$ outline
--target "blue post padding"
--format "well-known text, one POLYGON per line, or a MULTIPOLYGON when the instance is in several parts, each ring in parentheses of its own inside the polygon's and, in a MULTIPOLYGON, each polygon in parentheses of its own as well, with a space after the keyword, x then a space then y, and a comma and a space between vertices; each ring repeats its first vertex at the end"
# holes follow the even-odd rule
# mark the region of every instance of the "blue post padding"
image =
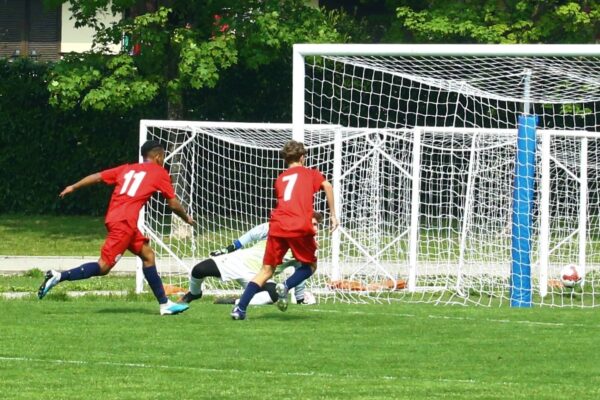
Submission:
POLYGON ((511 307, 531 307, 532 303, 531 270, 531 251, 532 213, 534 197, 536 146, 536 131, 537 117, 532 115, 521 115, 518 120, 518 131, 514 189, 513 198, 512 239, 512 263, 510 297, 511 307))

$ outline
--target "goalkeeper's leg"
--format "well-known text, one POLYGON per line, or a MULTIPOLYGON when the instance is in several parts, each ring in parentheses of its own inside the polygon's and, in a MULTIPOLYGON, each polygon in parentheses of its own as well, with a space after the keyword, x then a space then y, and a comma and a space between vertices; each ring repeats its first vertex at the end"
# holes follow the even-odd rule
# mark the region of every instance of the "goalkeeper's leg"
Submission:
POLYGON ((189 291, 180 298, 179 302, 189 303, 202 297, 202 283, 206 277, 213 277, 220 278, 221 274, 216 264, 213 259, 209 258, 209 259, 204 260, 194 266, 190 274, 189 283, 189 291))

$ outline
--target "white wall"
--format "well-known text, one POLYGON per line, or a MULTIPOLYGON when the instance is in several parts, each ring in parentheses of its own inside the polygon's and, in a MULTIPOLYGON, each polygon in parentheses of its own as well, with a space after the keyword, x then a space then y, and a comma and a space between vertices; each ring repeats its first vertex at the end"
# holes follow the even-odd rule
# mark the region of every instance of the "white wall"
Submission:
MULTIPOLYGON (((93 36, 95 32, 93 29, 87 27, 75 28, 73 19, 70 19, 71 15, 69 10, 70 6, 70 3, 65 3, 62 5, 61 20, 61 53, 76 52, 84 52, 90 50, 92 45, 93 36)), ((100 20, 107 25, 121 19, 121 15, 113 16, 109 13, 100 15, 100 20)), ((120 50, 120 45, 112 45, 112 51, 116 53, 120 50)))

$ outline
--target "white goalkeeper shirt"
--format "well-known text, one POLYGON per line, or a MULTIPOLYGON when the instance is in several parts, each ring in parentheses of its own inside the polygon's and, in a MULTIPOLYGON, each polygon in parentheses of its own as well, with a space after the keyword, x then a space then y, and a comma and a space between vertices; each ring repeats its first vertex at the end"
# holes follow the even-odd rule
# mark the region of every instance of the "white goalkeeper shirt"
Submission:
MULTIPOLYGON (((238 281, 244 287, 258 272, 262 268, 264 255, 269 228, 269 223, 264 223, 254 227, 239 238, 238 240, 243 247, 236 251, 212 258, 216 264, 221 274, 221 278, 224 282, 234 280, 238 281)), ((275 274, 279 273, 289 266, 294 266, 297 262, 293 257, 289 250, 284 257, 284 262, 276 268, 275 274)))

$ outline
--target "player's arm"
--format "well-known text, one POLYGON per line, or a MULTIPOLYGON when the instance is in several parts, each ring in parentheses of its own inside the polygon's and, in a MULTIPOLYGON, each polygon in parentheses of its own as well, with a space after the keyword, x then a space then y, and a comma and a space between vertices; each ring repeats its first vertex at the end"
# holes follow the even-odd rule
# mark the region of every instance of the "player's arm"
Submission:
POLYGON ((326 181, 321 182, 321 186, 325 193, 328 205, 330 212, 330 227, 332 232, 337 228, 339 224, 336 215, 337 215, 335 207, 334 195, 333 191, 333 187, 330 182, 326 181))
POLYGON ((221 255, 230 253, 244 247, 248 246, 248 245, 261 240, 266 240, 268 235, 269 225, 268 223, 264 223, 254 227, 241 236, 226 247, 221 249, 215 250, 209 253, 211 257, 219 256, 221 255))
POLYGON ((184 221, 190 225, 193 225, 195 222, 189 214, 188 216, 188 214, 179 201, 176 197, 171 198, 167 199, 167 203, 168 205, 174 213, 184 221))
POLYGON ((62 198, 70 194, 83 187, 88 186, 102 182, 102 178, 100 173, 95 173, 85 177, 77 182, 73 184, 66 187, 59 195, 62 198))

